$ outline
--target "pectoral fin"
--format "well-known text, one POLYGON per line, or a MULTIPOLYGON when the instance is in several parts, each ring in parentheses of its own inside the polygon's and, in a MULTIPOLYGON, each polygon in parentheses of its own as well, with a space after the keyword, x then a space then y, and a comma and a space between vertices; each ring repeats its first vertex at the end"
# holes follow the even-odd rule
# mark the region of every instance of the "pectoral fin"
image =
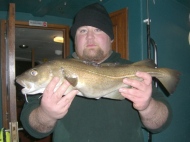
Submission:
POLYGON ((78 80, 77 76, 73 73, 65 71, 63 67, 59 68, 61 69, 62 74, 67 81, 74 87, 77 85, 78 81, 78 80))
POLYGON ((78 78, 76 77, 65 77, 65 78, 74 88, 76 86, 78 82, 78 78))

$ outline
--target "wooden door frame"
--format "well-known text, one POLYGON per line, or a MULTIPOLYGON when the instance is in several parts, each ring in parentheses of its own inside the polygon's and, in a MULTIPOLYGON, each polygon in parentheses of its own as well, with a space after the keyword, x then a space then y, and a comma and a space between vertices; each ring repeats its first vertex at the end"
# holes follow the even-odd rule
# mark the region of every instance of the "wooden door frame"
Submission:
POLYGON ((8 83, 7 78, 7 74, 6 76, 7 72, 6 63, 7 63, 6 58, 6 48, 2 48, 5 47, 6 47, 5 36, 6 38, 6 25, 4 21, 5 20, 1 21, 1 86, 2 84, 1 88, 1 92, 2 106, 2 118, 3 128, 8 129, 9 127, 9 116, 8 112, 9 108, 9 102, 6 101, 10 100, 6 97, 8 97, 7 86, 8 83))

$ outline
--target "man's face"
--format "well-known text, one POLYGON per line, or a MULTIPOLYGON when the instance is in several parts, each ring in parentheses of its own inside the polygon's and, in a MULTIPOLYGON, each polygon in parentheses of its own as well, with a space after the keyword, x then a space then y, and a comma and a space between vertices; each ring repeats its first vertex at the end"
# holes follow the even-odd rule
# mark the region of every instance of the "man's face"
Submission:
POLYGON ((109 57, 111 53, 111 44, 112 42, 110 38, 106 33, 99 29, 91 26, 82 26, 77 29, 75 39, 75 48, 76 52, 80 59, 82 59, 88 61, 94 61, 98 63, 103 61, 109 57))

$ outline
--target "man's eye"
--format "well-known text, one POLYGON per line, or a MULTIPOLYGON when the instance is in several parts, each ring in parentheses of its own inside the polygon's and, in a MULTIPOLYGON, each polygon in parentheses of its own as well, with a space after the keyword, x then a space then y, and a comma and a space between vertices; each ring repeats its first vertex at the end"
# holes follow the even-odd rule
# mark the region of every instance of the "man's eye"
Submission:
POLYGON ((101 32, 102 30, 98 28, 94 30, 97 32, 101 32))
POLYGON ((81 28, 80 33, 86 33, 87 30, 83 29, 82 30, 81 28))
POLYGON ((35 76, 39 73, 35 70, 37 69, 33 69, 32 68, 31 73, 32 76, 35 76))

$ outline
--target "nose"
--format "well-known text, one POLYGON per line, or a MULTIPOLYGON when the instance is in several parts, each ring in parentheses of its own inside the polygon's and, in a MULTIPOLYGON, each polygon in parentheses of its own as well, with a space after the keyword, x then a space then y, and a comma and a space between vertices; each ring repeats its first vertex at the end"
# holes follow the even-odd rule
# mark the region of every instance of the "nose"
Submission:
POLYGON ((90 29, 87 33, 87 38, 89 39, 94 38, 94 32, 91 30, 90 29))

